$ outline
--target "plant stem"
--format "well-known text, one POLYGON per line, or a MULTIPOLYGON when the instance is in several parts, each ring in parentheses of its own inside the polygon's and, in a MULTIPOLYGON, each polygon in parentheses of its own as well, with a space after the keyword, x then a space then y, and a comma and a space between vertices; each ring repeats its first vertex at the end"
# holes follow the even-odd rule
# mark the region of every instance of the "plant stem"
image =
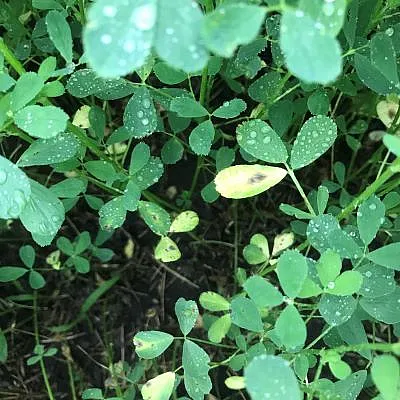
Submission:
POLYGON ((13 68, 19 75, 21 75, 26 72, 22 64, 21 63, 14 55, 9 49, 7 45, 5 43, 2 37, 0 37, 0 51, 3 55, 5 59, 13 68))
POLYGON ((287 163, 284 163, 286 170, 287 168, 288 173, 296 187, 299 193, 303 199, 308 210, 313 216, 316 216, 316 214, 304 191, 302 188, 300 183, 296 177, 293 171, 288 165, 287 163))
POLYGON ((83 26, 86 22, 85 7, 85 0, 79 0, 79 7, 81 19, 81 23, 83 26))
MULTIPOLYGON (((34 325, 34 329, 35 341, 36 345, 40 345, 39 328, 38 322, 37 307, 37 292, 35 289, 33 297, 33 311, 34 325)), ((52 391, 49 381, 48 377, 47 372, 43 358, 40 358, 39 362, 40 364, 41 371, 49 398, 50 400, 54 400, 55 398, 52 391)))
POLYGON ((205 340, 189 337, 176 337, 173 339, 179 340, 183 340, 187 339, 192 341, 213 346, 229 349, 236 349, 236 347, 235 346, 225 345, 217 343, 212 342, 205 340))

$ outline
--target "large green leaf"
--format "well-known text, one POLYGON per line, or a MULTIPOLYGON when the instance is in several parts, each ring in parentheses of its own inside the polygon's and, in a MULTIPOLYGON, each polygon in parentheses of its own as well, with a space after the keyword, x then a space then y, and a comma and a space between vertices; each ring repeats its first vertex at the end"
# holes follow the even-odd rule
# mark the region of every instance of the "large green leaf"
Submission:
POLYGON ((246 389, 249 393, 252 400, 259 400, 268 398, 270 400, 300 400, 302 397, 296 377, 293 371, 288 364, 283 358, 271 355, 261 355, 253 359, 244 370, 244 373, 246 389))
POLYGON ((379 390, 384 400, 394 400, 398 399, 399 391, 398 387, 400 380, 400 373, 399 362, 394 356, 390 355, 382 355, 374 358, 371 369, 371 375, 372 379, 379 390))
POLYGON ((182 362, 184 370, 184 381, 185 387, 188 393, 193 400, 203 400, 205 395, 211 391, 212 385, 211 380, 208 374, 210 368, 209 366, 210 358, 204 350, 196 344, 186 338, 183 345, 182 362))
POLYGON ((340 45, 334 36, 328 35, 323 25, 317 23, 317 21, 301 10, 291 11, 293 10, 283 12, 281 23, 280 45, 285 57, 286 64, 291 72, 300 79, 308 83, 317 83, 326 84, 335 80, 341 72, 342 68, 342 62, 340 45))
POLYGON ((295 141, 291 153, 290 162, 292 169, 298 169, 310 164, 317 159, 331 147, 337 136, 337 126, 331 118, 320 115, 311 118, 303 125, 295 141))
POLYGON ((67 126, 68 116, 61 108, 53 106, 47 106, 31 105, 20 110, 15 116, 15 122, 18 127, 28 133, 32 136, 45 139, 51 138, 57 136, 59 133, 64 132, 67 126))
POLYGON ((355 299, 351 296, 336 296, 328 294, 324 294, 321 298, 318 305, 319 309, 321 315, 329 325, 336 326, 340 325, 344 323, 350 319, 354 312, 356 308, 357 303, 355 299))
POLYGON ((308 267, 306 258, 302 254, 295 250, 286 250, 279 258, 277 268, 277 274, 282 288, 286 295, 294 299, 300 292, 308 274, 308 267))
POLYGON ((246 110, 247 106, 245 102, 241 99, 236 98, 229 101, 224 102, 223 105, 218 108, 214 111, 212 115, 219 118, 223 118, 227 119, 234 118, 241 114, 242 112, 246 110))
POLYGON ((231 305, 231 314, 232 322, 236 325, 242 328, 255 332, 261 332, 263 329, 263 325, 260 314, 254 301, 243 297, 237 297, 232 300, 231 305))
POLYGON ((393 292, 396 287, 396 283, 394 279, 395 272, 394 271, 370 262, 357 268, 357 271, 361 273, 363 277, 363 283, 359 293, 365 297, 380 297, 393 292))
POLYGON ((144 87, 135 88, 135 93, 129 101, 125 109, 123 119, 125 128, 126 128, 132 137, 139 138, 152 134, 157 129, 157 117, 155 108, 148 89, 144 87))
POLYGON ((237 127, 237 140, 239 144, 245 151, 258 159, 268 162, 275 163, 282 163, 286 161, 288 156, 286 148, 280 137, 276 133, 268 124, 260 120, 254 120, 243 123, 237 127))
POLYGON ((205 18, 201 32, 204 43, 210 51, 218 55, 224 57, 231 57, 238 45, 250 43, 255 39, 259 31, 265 16, 265 9, 253 5, 249 5, 242 3, 237 4, 223 4, 214 11, 208 14, 205 18))
POLYGON ((5 219, 18 217, 25 206, 31 195, 31 188, 29 180, 25 173, 9 160, 1 156, 0 157, 0 218, 5 219))
POLYGON ((281 313, 278 318, 276 322, 274 331, 278 337, 280 341, 287 351, 297 351, 303 347, 307 336, 306 326, 301 316, 296 307, 292 305, 288 305, 281 313))
POLYGON ((190 0, 177 0, 172 3, 168 0, 129 0, 115 4, 107 0, 99 0, 90 9, 88 15, 88 23, 84 32, 83 38, 86 54, 89 62, 99 75, 106 77, 116 77, 124 75, 144 65, 154 45, 160 57, 176 68, 189 72, 199 71, 204 67, 209 56, 199 41, 200 29, 203 17, 199 6, 190 0))
POLYGON ((133 342, 135 346, 135 350, 139 357, 146 359, 152 359, 160 355, 170 346, 174 339, 174 337, 170 334, 158 331, 147 331, 145 332, 140 332, 135 335, 133 342))
POLYGON ((18 162, 18 165, 24 167, 28 166, 56 164, 70 159, 75 156, 79 149, 79 143, 73 134, 66 132, 59 134, 55 137, 48 139, 39 139, 33 142, 25 152, 21 156, 18 162))
POLYGON ((200 296, 199 301, 202 307, 207 310, 216 312, 219 311, 226 311, 230 309, 230 303, 223 297, 217 293, 208 291, 209 292, 203 292, 200 296))
POLYGON ((54 195, 52 191, 35 181, 31 180, 30 181, 32 192, 29 200, 20 215, 20 219, 25 228, 31 233, 34 240, 41 246, 49 245, 51 243, 64 221, 65 213, 64 207, 60 200, 54 195))
POLYGON ((4 266, 0 268, 0 282, 11 282, 16 280, 23 276, 24 274, 28 272, 28 269, 22 267, 4 266))
POLYGON ((388 245, 379 248, 373 251, 366 256, 371 261, 379 265, 392 269, 396 270, 400 270, 400 261, 399 257, 400 253, 400 242, 392 243, 388 245))

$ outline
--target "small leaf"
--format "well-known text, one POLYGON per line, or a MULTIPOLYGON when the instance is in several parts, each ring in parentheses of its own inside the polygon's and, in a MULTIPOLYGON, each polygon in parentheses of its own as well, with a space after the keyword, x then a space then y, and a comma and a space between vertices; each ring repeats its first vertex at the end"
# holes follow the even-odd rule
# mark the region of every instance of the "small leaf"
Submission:
POLYGON ((87 184, 84 180, 77 178, 68 178, 50 187, 50 189, 57 197, 62 198, 74 198, 78 196, 83 192, 85 192, 87 184))
POLYGON ((161 158, 164 164, 175 164, 180 160, 182 159, 184 148, 180 141, 178 139, 174 138, 170 138, 164 145, 161 150, 161 158))
POLYGON ((160 260, 165 263, 177 261, 181 258, 181 253, 178 247, 175 242, 171 239, 166 236, 161 238, 155 249, 154 254, 156 259, 160 260))
POLYGON ((35 251, 32 246, 28 245, 26 245, 19 248, 19 255, 26 267, 31 268, 32 268, 35 262, 35 260, 36 256, 35 251))
POLYGON ((191 148, 195 154, 200 155, 208 155, 210 151, 214 138, 215 132, 213 124, 210 120, 206 120, 193 129, 189 137, 189 143, 191 148))
POLYGON ((241 148, 242 148, 247 152, 258 159, 268 162, 275 163, 282 163, 286 161, 288 156, 286 148, 281 139, 269 125, 263 121, 259 120, 251 120, 240 125, 237 129, 237 140, 241 148))
POLYGON ((158 79, 162 82, 169 85, 174 85, 182 82, 188 79, 188 75, 184 72, 173 68, 166 62, 158 62, 154 67, 154 72, 158 79))
POLYGON ((288 364, 283 358, 271 355, 261 355, 253 359, 247 366, 244 371, 246 389, 249 393, 252 400, 258 400, 267 398, 270 400, 280 400, 284 399, 291 400, 300 400, 302 397, 296 377, 293 371, 288 364))
POLYGON ((336 378, 341 380, 347 378, 351 373, 352 372, 350 366, 346 363, 343 361, 339 360, 334 362, 329 362, 329 366, 332 373, 336 378))
POLYGON ((336 296, 328 294, 324 294, 321 298, 318 305, 320 314, 329 325, 333 326, 337 326, 342 324, 349 320, 353 314, 356 308, 357 304, 356 300, 351 296, 336 296))
POLYGON ((372 379, 380 392, 384 400, 394 400, 398 398, 398 386, 400 379, 400 370, 398 360, 394 356, 390 355, 381 355, 374 358, 371 369, 371 375, 372 379))
POLYGON ((268 166, 256 165, 238 165, 227 168, 218 173, 215 179, 216 189, 223 197, 237 199, 251 197, 261 193, 269 189, 279 183, 286 175, 287 171, 281 168, 268 166))
POLYGON ((28 272, 28 269, 20 267, 4 266, 5 267, 0 267, 0 282, 11 282, 17 280, 21 277, 26 273, 28 272))
POLYGON ((8 355, 8 347, 6 338, 3 332, 0 327, 0 363, 4 363, 7 361, 8 355))
POLYGON ((18 111, 30 102, 37 96, 44 86, 44 80, 35 73, 31 72, 27 72, 22 75, 17 81, 13 90, 10 97, 10 107, 13 112, 18 111))
POLYGON ((393 292, 396 287, 394 276, 395 272, 394 271, 381 266, 376 265, 372 263, 368 263, 361 266, 356 270, 362 274, 363 278, 362 286, 359 292, 362 296, 371 298, 380 297, 393 292))
POLYGON ((208 115, 207 110, 199 103, 193 99, 185 96, 186 97, 177 97, 172 100, 170 106, 170 110, 177 113, 181 117, 189 118, 202 117, 208 115))
POLYGON ((367 256, 368 259, 373 262, 384 267, 396 270, 400 270, 400 261, 399 257, 400 253, 400 243, 398 242, 396 243, 392 243, 388 245, 382 247, 369 253, 367 256))
POLYGON ((100 208, 99 213, 100 219, 99 221, 101 228, 107 231, 116 229, 122 226, 125 221, 126 217, 126 209, 125 209, 123 196, 119 196, 106 203, 100 208))
POLYGON ((174 339, 174 337, 170 334, 158 331, 147 331, 145 332, 140 332, 136 334, 133 340, 135 350, 139 357, 146 359, 152 359, 157 357, 160 355, 170 346, 174 339))
POLYGON ((216 343, 221 343, 221 342, 225 337, 229 331, 229 330, 231 326, 231 318, 229 314, 225 314, 225 315, 219 318, 212 323, 208 331, 208 337, 211 342, 216 343))
POLYGON ((180 329, 184 336, 188 335, 193 328, 196 322, 197 318, 199 314, 198 309, 196 302, 189 300, 188 301, 183 298, 179 298, 175 304, 175 313, 177 317, 180 329))
POLYGON ((390 151, 396 155, 398 157, 400 157, 400 138, 396 136, 388 134, 385 134, 383 138, 383 142, 388 149, 390 151))
POLYGON ((328 203, 329 197, 329 193, 328 189, 324 186, 320 186, 318 187, 317 198, 317 202, 318 212, 319 214, 323 214, 325 210, 328 203))
POLYGON ((89 388, 91 389, 86 389, 82 394, 82 399, 85 400, 91 399, 98 400, 102 400, 104 399, 103 394, 101 389, 95 388, 89 388))
POLYGON ((189 232, 195 229, 199 222, 199 218, 197 214, 193 211, 185 211, 181 213, 173 220, 173 221, 170 228, 170 232, 176 233, 181 232, 189 232))
POLYGON ((337 136, 337 126, 331 118, 320 115, 311 118, 303 125, 294 143, 291 153, 290 163, 293 170, 298 169, 310 164, 317 159, 331 147, 337 136))
POLYGON ((140 138, 151 135, 157 128, 157 117, 156 112, 149 90, 144 87, 138 87, 126 106, 123 117, 124 125, 132 137, 140 138))
POLYGON ((206 15, 201 34, 206 47, 216 54, 223 57, 231 57, 238 45, 247 44, 255 40, 265 16, 265 9, 253 5, 249 5, 242 3, 238 4, 229 4, 220 6, 214 11, 206 15))
POLYGON ((278 318, 276 322, 274 331, 278 337, 280 341, 285 347, 287 351, 292 352, 296 352, 304 346, 307 334, 306 326, 298 311, 294 305, 288 305, 281 313, 278 318))
POLYGON ((379 198, 374 195, 365 201, 359 206, 357 214, 357 225, 359 230, 360 236, 363 241, 365 245, 369 245, 375 237, 380 227, 384 221, 385 211, 385 207, 379 198))
POLYGON ((140 215, 145 222, 153 232, 161 236, 165 236, 168 234, 171 224, 170 216, 165 210, 156 204, 150 202, 140 201, 138 207, 140 215))
POLYGON ((224 102, 223 105, 218 108, 214 111, 212 115, 215 117, 227 119, 234 118, 241 114, 242 112, 246 110, 247 106, 245 102, 243 100, 239 99, 236 98, 229 101, 224 102))
POLYGON ((140 190, 144 190, 153 185, 160 179, 163 174, 164 170, 163 165, 158 157, 150 157, 146 165, 143 166, 131 179, 138 187, 140 190))
POLYGON ((316 266, 317 272, 318 272, 318 276, 321 282, 324 287, 329 286, 330 283, 335 281, 335 279, 339 276, 342 266, 342 262, 339 255, 335 251, 331 250, 326 250, 321 256, 316 266))
POLYGON ((334 295, 343 296, 348 296, 353 294, 358 293, 362 285, 363 277, 359 272, 355 271, 346 271, 336 278, 332 285, 332 282, 328 283, 328 289, 326 289, 326 292, 334 295))
POLYGON ((39 272, 32 270, 29 273, 29 283, 32 289, 36 290, 41 288, 45 286, 45 280, 42 275, 39 272))
POLYGON ((263 331, 263 325, 260 314, 253 300, 248 299, 243 297, 237 297, 232 300, 231 305, 231 314, 232 322, 236 325, 247 330, 255 332, 259 332, 263 331))
POLYGON ((45 106, 31 105, 33 106, 28 106, 20 110, 15 116, 15 122, 18 127, 32 136, 40 138, 47 139, 57 136, 59 133, 64 132, 67 126, 68 116, 61 108, 50 106, 45 106))
POLYGON ((129 169, 129 175, 133 175, 142 169, 148 162, 150 158, 150 149, 148 145, 142 142, 141 142, 136 145, 132 151, 130 164, 129 169))
POLYGON ((31 196, 28 202, 20 215, 20 219, 25 228, 31 233, 34 240, 41 246, 49 245, 51 243, 64 221, 65 215, 64 205, 61 202, 49 189, 33 180, 30 181, 32 191, 31 196))
POLYGON ((269 282, 265 279, 258 275, 254 275, 246 280, 243 285, 244 288, 248 295, 255 303, 259 308, 268 307, 274 307, 280 305, 283 301, 283 297, 281 293, 269 282))
POLYGON ((227 311, 230 309, 230 305, 229 301, 217 293, 208 291, 210 292, 204 292, 200 295, 199 300, 200 303, 203 308, 209 311, 215 312, 222 311, 227 311))
POLYGON ((306 258, 302 254, 295 250, 286 250, 279 258, 277 268, 277 274, 281 285, 283 290, 288 297, 295 298, 299 294, 302 288, 304 282, 307 277, 308 273, 308 268, 306 258))
POLYGON ((173 392, 175 380, 175 373, 171 372, 166 372, 148 381, 142 386, 141 391, 142 396, 144 400, 168 400, 173 392))
POLYGON ((54 10, 49 12, 46 17, 46 24, 48 33, 51 40, 56 48, 60 53, 65 60, 67 64, 72 63, 73 56, 72 51, 72 38, 71 31, 70 27, 62 13, 54 10))

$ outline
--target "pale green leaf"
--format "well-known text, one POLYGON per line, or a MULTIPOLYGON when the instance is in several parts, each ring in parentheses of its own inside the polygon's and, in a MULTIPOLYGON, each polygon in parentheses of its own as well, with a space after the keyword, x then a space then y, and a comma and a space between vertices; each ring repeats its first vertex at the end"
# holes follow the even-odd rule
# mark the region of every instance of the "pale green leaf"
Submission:
POLYGON ((200 295, 199 300, 200 303, 203 308, 209 311, 215 312, 222 311, 228 311, 230 308, 230 303, 222 296, 217 293, 208 291, 209 292, 204 292, 200 295))
POLYGON ((152 359, 157 357, 160 355, 170 346, 174 339, 174 337, 170 334, 158 331, 147 331, 145 332, 140 332, 135 335, 133 339, 133 343, 135 347, 135 350, 139 357, 146 359, 152 359))
POLYGON ((30 102, 37 96, 44 86, 44 80, 35 73, 31 72, 27 72, 22 75, 17 81, 13 90, 10 97, 10 107, 13 112, 18 111, 30 102))
POLYGON ((371 369, 371 375, 372 379, 380 392, 384 400, 396 400, 398 397, 398 387, 400 380, 400 373, 399 362, 394 356, 390 355, 381 355, 374 358, 371 369))
POLYGON ((231 318, 229 314, 225 314, 225 315, 219 318, 213 322, 208 330, 208 337, 211 342, 216 343, 220 343, 224 339, 228 332, 231 326, 231 318))
POLYGON ((151 230, 158 235, 162 236, 166 236, 169 231, 171 224, 170 216, 165 210, 158 205, 154 203, 144 201, 140 201, 138 207, 140 215, 144 221, 151 230))
POLYGON ((367 256, 368 259, 373 262, 384 267, 396 270, 400 270, 400 261, 399 257, 400 253, 400 242, 392 243, 388 245, 379 248, 369 253, 367 256))
POLYGON ((336 296, 328 294, 324 294, 321 298, 318 305, 319 311, 321 315, 328 324, 332 326, 337 326, 342 324, 346 322, 350 319, 354 312, 356 308, 357 304, 356 300, 351 296, 336 296))
POLYGON ((181 253, 177 245, 173 240, 166 236, 161 238, 154 251, 155 258, 165 263, 177 261, 181 258, 181 253))
POLYGON ((193 211, 185 211, 181 213, 180 213, 173 221, 170 228, 170 232, 176 232, 174 233, 183 232, 189 232, 196 228, 196 227, 199 223, 199 218, 197 214, 193 211))
POLYGON ((141 389, 141 393, 144 400, 168 400, 173 392, 175 381, 175 373, 171 372, 166 372, 166 373, 159 375, 152 379, 151 379, 144 384, 141 389))
POLYGON ((359 293, 365 297, 371 297, 371 298, 383 296, 390 293, 394 291, 396 287, 396 283, 394 279, 395 271, 377 265, 370 262, 357 268, 357 271, 361 273, 363 277, 363 281, 362 286, 359 293))
POLYGON ((148 145, 142 142, 140 142, 134 147, 132 151, 130 164, 129 169, 129 175, 133 175, 142 169, 148 162, 150 158, 150 149, 148 145))
POLYGON ((170 106, 170 110, 177 113, 179 116, 187 118, 196 117, 200 117, 208 115, 207 110, 199 103, 193 99, 189 97, 176 97, 171 101, 170 106))
POLYGON ((124 204, 124 200, 123 196, 119 196, 106 203, 100 208, 99 213, 99 222, 102 229, 107 231, 116 229, 122 226, 125 221, 126 217, 126 210, 124 204))

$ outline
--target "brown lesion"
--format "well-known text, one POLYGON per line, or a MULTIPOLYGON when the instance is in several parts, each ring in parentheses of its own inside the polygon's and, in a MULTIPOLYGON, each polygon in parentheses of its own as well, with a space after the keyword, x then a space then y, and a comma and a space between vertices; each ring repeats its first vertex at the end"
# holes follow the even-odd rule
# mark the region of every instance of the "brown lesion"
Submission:
POLYGON ((265 175, 261 173, 257 173, 248 179, 248 183, 250 184, 254 184, 258 183, 262 181, 266 178, 266 175, 265 175))

